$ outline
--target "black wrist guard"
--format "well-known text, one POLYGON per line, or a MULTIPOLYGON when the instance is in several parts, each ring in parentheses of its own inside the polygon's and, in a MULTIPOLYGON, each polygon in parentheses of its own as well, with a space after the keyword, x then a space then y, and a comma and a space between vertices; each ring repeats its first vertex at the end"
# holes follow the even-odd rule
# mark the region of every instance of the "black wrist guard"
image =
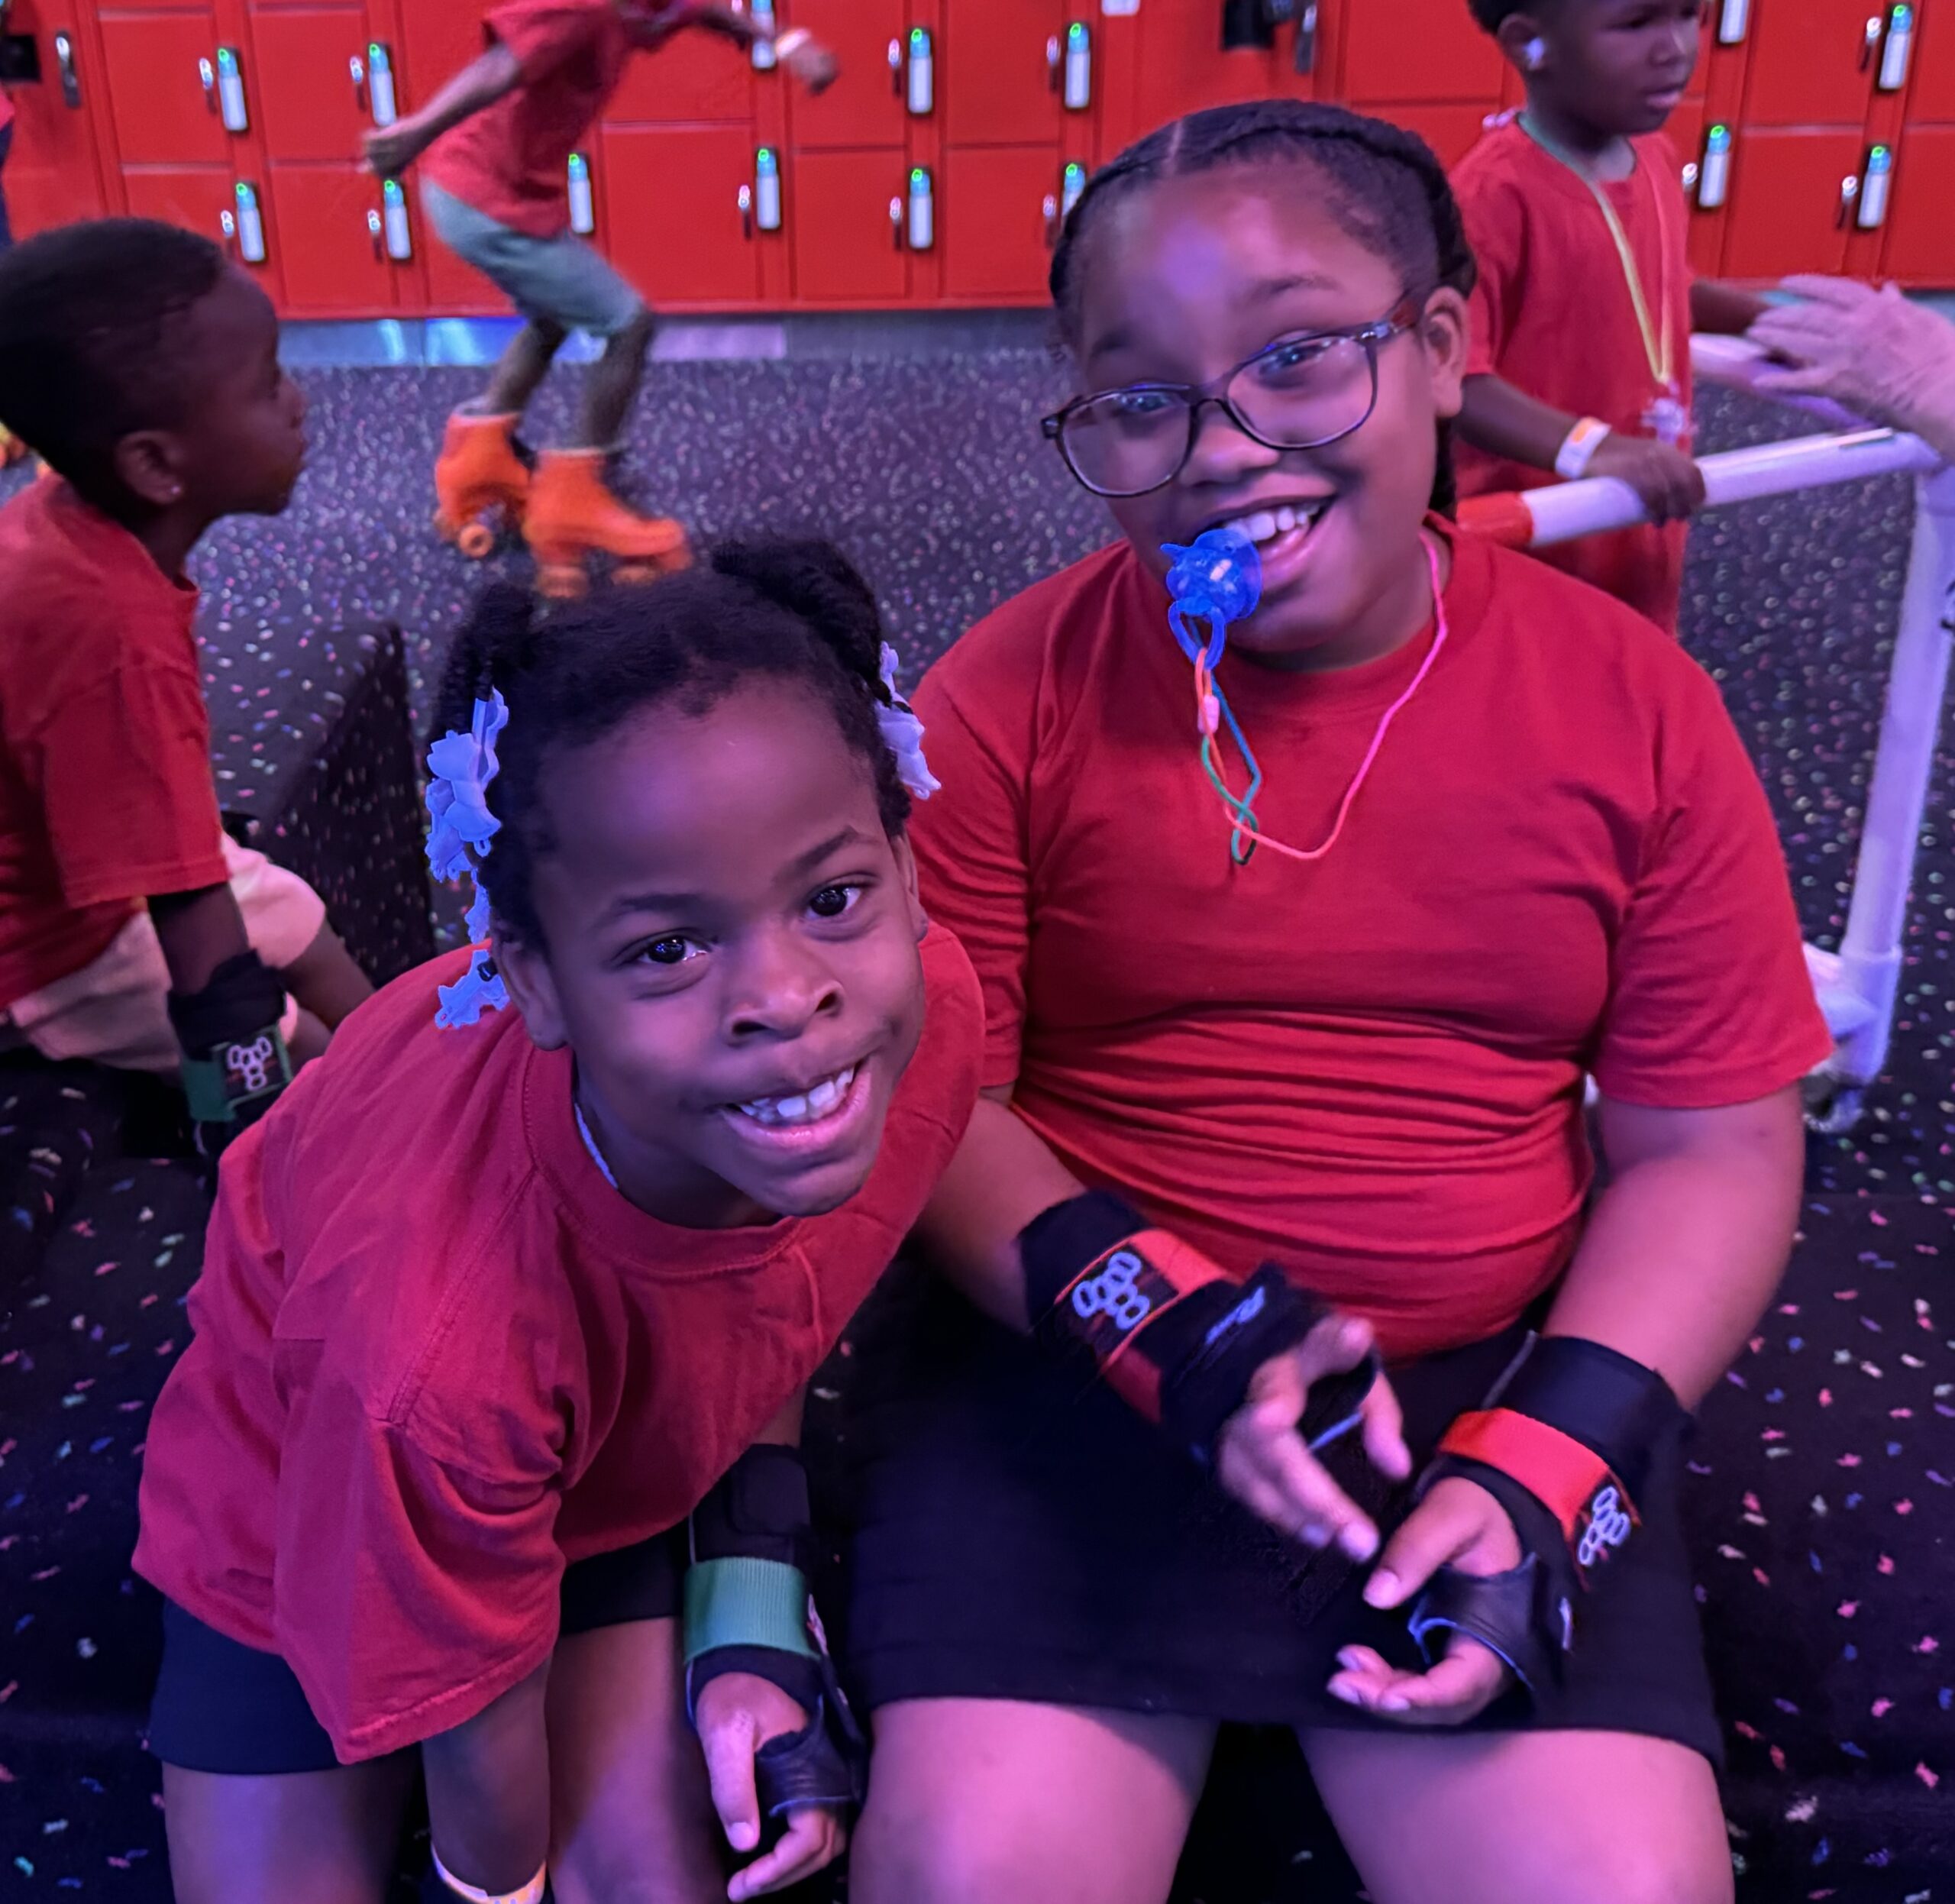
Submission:
POLYGON ((182 1077, 190 1111, 208 1154, 260 1117, 291 1080, 292 1069, 280 1028, 286 1004, 283 986, 251 950, 225 960, 202 990, 190 995, 172 991, 166 1000, 170 1022, 183 1052, 182 1077))
POLYGON ((1538 1694, 1557 1673, 1578 1633, 1581 1593, 1601 1584, 1613 1555, 1633 1541, 1641 1524, 1636 1505, 1656 1441, 1684 1417, 1681 1405, 1659 1374, 1603 1345, 1580 1338, 1559 1337, 1534 1339, 1483 1408, 1460 1417, 1447 1431, 1420 1485, 1422 1493, 1448 1476, 1471 1479, 1493 1495, 1514 1523, 1524 1553, 1520 1568, 1485 1579, 1443 1567, 1412 1610, 1410 1629, 1429 1660, 1441 1644, 1427 1636, 1452 1629, 1470 1634, 1500 1653, 1530 1691, 1538 1694))
POLYGON ((758 1444, 744 1453, 695 1509, 690 1521, 691 1563, 687 1575, 683 1624, 687 1712, 696 1724, 698 1695, 713 1679, 734 1672, 749 1673, 780 1688, 810 1715, 804 1729, 768 1741, 755 1755, 757 1791, 764 1818, 807 1805, 846 1805, 861 1802, 867 1764, 867 1742, 837 1680, 808 1588, 805 1566, 812 1546, 812 1517, 806 1472, 797 1450, 775 1444, 758 1444))

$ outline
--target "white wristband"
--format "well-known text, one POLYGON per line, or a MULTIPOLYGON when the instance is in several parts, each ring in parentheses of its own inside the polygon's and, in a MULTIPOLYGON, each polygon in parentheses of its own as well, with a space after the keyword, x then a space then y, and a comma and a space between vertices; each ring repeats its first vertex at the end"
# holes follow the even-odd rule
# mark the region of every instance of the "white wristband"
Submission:
POLYGON ((804 27, 794 27, 778 37, 774 44, 776 53, 780 58, 790 58, 803 47, 809 43, 813 37, 809 31, 804 27))
POLYGON ((445 1887, 455 1896, 468 1901, 468 1904, 541 1904, 546 1886, 547 1867, 540 1869, 528 1883, 516 1891, 503 1893, 491 1893, 462 1881, 449 1871, 437 1853, 430 1849, 435 1872, 445 1887))
POLYGON ((1566 480, 1578 480, 1585 474, 1598 451, 1612 433, 1611 427, 1594 417, 1585 417, 1579 420, 1563 440, 1553 463, 1556 473, 1566 480))

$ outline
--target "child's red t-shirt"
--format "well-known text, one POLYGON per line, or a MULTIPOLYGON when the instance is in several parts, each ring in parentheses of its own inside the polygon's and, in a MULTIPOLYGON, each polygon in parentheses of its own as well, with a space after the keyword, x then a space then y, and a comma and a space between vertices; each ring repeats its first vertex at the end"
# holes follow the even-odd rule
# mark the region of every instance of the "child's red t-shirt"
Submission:
POLYGON ((0 509, 0 1010, 85 966, 102 953, 147 897, 221 884, 228 878, 209 753, 209 726, 192 627, 198 593, 189 581, 166 578, 137 539, 50 476, 34 483, 0 509))
MULTIPOLYGON (((1469 374, 1497 374, 1529 396, 1579 416, 1595 416, 1623 435, 1653 435, 1645 419, 1652 404, 1666 395, 1652 372, 1619 254, 1589 186, 1510 118, 1490 131, 1455 169, 1451 179, 1478 263, 1469 374)), ((1637 166, 1629 179, 1603 184, 1635 257, 1652 316, 1664 309, 1686 432, 1692 398, 1688 214, 1674 148, 1660 134, 1633 141, 1637 166)), ((1540 558, 1606 589, 1673 633, 1677 626, 1687 525, 1646 525, 1545 549, 1540 558)), ((1494 457, 1455 439, 1461 495, 1531 489, 1559 480, 1553 472, 1494 457)))
POLYGON ((486 13, 481 24, 486 44, 502 43, 515 57, 522 76, 515 89, 439 137, 422 161, 425 176, 476 210, 518 231, 544 238, 557 236, 570 225, 567 169, 569 155, 616 90, 631 56, 630 40, 616 0, 506 0, 486 13))
POLYGON ((564 1564, 637 1543, 678 1524, 812 1372, 899 1247, 960 1139, 977 1095, 982 1010, 970 965, 953 937, 938 929, 923 943, 927 1017, 920 1047, 897 1091, 872 1176, 856 1197, 826 1216, 732 1230, 679 1229, 645 1215, 606 1183, 575 1127, 570 1052, 538 1051, 513 1008, 464 1030, 435 1028, 435 988, 463 969, 457 954, 409 973, 358 1010, 267 1118, 226 1153, 202 1274, 189 1301, 195 1337, 163 1388, 147 1434, 136 1569, 201 1621, 289 1662, 343 1760, 367 1759, 463 1723, 541 1663, 554 1644, 564 1564))
MULTIPOLYGON (((1591 1174, 1582 1110, 1585 1072, 1618 1101, 1672 1108, 1754 1101, 1795 1081, 1831 1049, 1805 969, 1785 871, 1763 793, 1711 680, 1672 640, 1611 599, 1533 560, 1461 538, 1446 596, 1450 638, 1420 690, 1396 719, 1333 850, 1307 867, 1259 852, 1246 868, 1230 865, 1226 820, 1196 757, 1190 671, 1167 630, 1164 590, 1122 545, 1010 601, 953 647, 915 697, 942 792, 919 810, 912 832, 930 914, 960 936, 985 989, 987 1088, 1013 1085, 1018 1113, 1087 1182, 1123 1189, 1152 1217, 1242 1274, 1272 1259, 1313 1291, 1372 1317, 1389 1353, 1407 1356, 1484 1339, 1515 1320, 1569 1262, 1591 1174)), ((1304 849, 1321 842, 1378 722, 1430 648, 1430 631, 1380 662, 1330 675, 1278 672, 1225 656, 1220 677, 1268 778, 1255 804, 1269 835, 1304 849)))

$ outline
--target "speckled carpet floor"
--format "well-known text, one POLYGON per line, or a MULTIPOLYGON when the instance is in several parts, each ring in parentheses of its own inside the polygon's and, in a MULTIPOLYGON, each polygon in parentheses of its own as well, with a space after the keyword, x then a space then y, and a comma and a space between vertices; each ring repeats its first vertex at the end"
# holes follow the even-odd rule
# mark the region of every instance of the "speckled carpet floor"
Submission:
MULTIPOLYGON (((1691 1508, 1708 1636, 1727 1723, 1733 1844, 1744 1899, 1955 1904, 1955 719, 1950 720, 1921 857, 1892 1067, 1853 1137, 1815 1146, 1804 1238, 1780 1301, 1705 1415, 1691 1508)), ((153 1617, 125 1576, 141 1424, 183 1333, 176 1306, 196 1264, 199 1209, 179 1167, 138 1161, 92 1192, 99 1211, 71 1224, 50 1188, 10 1232, 36 1243, 28 1273, 0 1287, 0 1896, 166 1897, 152 1770, 137 1748, 153 1617)), ((1067 480, 1035 429, 1058 373, 1040 353, 1017 349, 961 355, 658 364, 632 428, 631 493, 682 516, 700 538, 751 529, 814 530, 835 538, 871 577, 905 656, 921 665, 997 601, 1106 539, 1099 509, 1067 480)), ((482 577, 428 532, 429 471, 445 411, 480 380, 466 370, 309 370, 314 457, 293 508, 281 521, 222 525, 195 559, 225 800, 245 810, 324 718, 334 629, 380 619, 406 629, 418 709, 467 596, 482 577)), ((1831 943, 1842 922, 1907 546, 1908 490, 1889 481, 1750 506, 1701 524, 1692 541, 1685 641, 1719 677, 1777 810, 1808 934, 1831 943)), ((1183 1873, 1183 1904, 1337 1904, 1354 1889, 1284 1741, 1247 1734, 1227 1742, 1183 1873)), ((0 1072, 0 1136, 51 1186, 107 1135, 91 1106, 48 1102, 0 1072)), ((1704 406, 1705 448, 1795 431, 1774 414, 1714 396, 1704 406)), ((546 441, 571 387, 563 375, 548 386, 530 434, 546 441)), ((846 1431, 846 1386, 812 1424, 816 1438, 846 1431)), ((1607 1893, 1571 1877, 1571 1904, 1604 1904, 1607 1893)))

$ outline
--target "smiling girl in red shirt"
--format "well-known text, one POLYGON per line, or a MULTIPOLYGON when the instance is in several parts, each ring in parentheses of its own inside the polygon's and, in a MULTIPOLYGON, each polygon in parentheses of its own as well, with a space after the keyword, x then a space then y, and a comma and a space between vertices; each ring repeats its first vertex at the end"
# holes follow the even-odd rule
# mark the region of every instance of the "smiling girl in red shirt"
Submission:
POLYGON ((451 655, 431 765, 437 870, 473 868, 490 949, 435 961, 388 987, 225 1160, 187 1351, 163 1390, 148 1433, 136 1568, 166 1594, 165 1651, 150 1738, 163 1765, 173 1877, 183 1904, 383 1898, 418 1748, 441 1877, 460 1897, 540 1898, 546 1856, 558 1904, 648 1896, 701 1904, 726 1890, 709 1831, 716 1811, 735 1850, 755 1850, 763 1814, 787 1820, 782 1840, 732 1880, 735 1899, 793 1883, 835 1854, 853 1782, 851 1730, 807 1610, 807 1485, 793 1451, 800 1389, 897 1247, 959 1139, 975 1097, 980 1009, 968 962, 920 911, 903 826, 922 774, 913 719, 896 703, 869 590, 824 544, 725 547, 710 565, 538 625, 523 591, 486 596, 451 655))
POLYGON ((1101 172, 1072 212, 1052 274, 1080 390, 1046 425, 1078 479, 1107 497, 1124 541, 1010 602, 951 649, 919 693, 944 788, 916 833, 926 900, 969 950, 987 997, 986 1095, 920 1228, 929 1256, 979 1312, 924 1283, 901 1357, 858 1349, 872 1399, 850 1438, 863 1463, 850 1646, 875 1716, 876 1762, 851 1883, 859 1904, 1138 1904, 1165 1899, 1220 1720, 1294 1727, 1338 1828, 1378 1904, 1524 1904, 1728 1896, 1731 1868, 1712 1767, 1718 1747, 1676 1503, 1687 1417, 1761 1313, 1788 1252, 1803 1155, 1798 1080, 1827 1049, 1765 798, 1710 679, 1647 621, 1543 564, 1462 538, 1435 514, 1441 425, 1459 409, 1473 265, 1440 167, 1416 137, 1333 108, 1274 102, 1195 115, 1154 134, 1101 172), (1596 1080, 1608 1181, 1596 1189, 1582 1115, 1584 1077, 1596 1080), (1214 672, 1199 677, 1168 630, 1171 576, 1192 649, 1214 672))

